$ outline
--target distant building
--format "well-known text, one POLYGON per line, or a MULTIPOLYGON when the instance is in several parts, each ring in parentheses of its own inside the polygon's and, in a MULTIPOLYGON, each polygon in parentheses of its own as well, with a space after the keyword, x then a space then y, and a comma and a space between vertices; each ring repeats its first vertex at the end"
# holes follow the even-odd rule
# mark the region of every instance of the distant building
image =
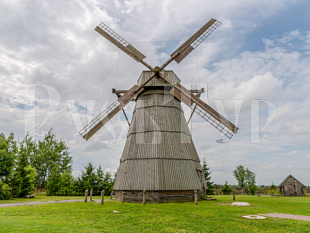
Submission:
POLYGON ((304 189, 302 189, 306 186, 304 185, 294 177, 291 175, 289 175, 278 187, 281 191, 283 196, 299 196, 304 195, 304 189))

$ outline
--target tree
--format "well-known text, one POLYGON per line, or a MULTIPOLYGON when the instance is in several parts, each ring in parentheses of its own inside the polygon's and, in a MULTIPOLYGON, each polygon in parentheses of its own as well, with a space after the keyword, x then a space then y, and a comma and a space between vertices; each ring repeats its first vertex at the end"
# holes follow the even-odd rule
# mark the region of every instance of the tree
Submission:
POLYGON ((18 156, 17 156, 13 177, 11 183, 13 196, 16 197, 23 197, 30 194, 34 191, 34 182, 36 175, 35 167, 34 169, 30 164, 30 160, 29 162, 30 157, 35 149, 35 143, 29 135, 28 133, 23 140, 19 144, 18 156))
POLYGON ((247 188, 249 192, 251 195, 255 195, 256 190, 257 188, 255 178, 256 178, 256 174, 248 169, 249 168, 246 168, 245 173, 245 178, 247 186, 247 188))
POLYGON ((207 184, 207 194, 209 195, 213 195, 214 193, 214 182, 209 181, 211 180, 211 176, 210 176, 211 174, 210 169, 207 164, 205 160, 205 157, 202 164, 202 171, 207 184))
POLYGON ((12 133, 6 138, 4 134, 0 132, 0 181, 6 182, 10 179, 13 172, 14 161, 17 154, 18 149, 16 143, 14 139, 14 134, 12 133))
POLYGON ((244 189, 246 186, 246 176, 245 172, 246 172, 243 166, 241 165, 239 165, 239 167, 238 165, 234 171, 233 170, 234 176, 237 179, 238 185, 242 190, 242 194, 244 194, 244 189))
POLYGON ((64 141, 56 139, 56 135, 52 133, 52 129, 44 136, 44 141, 39 141, 37 147, 37 152, 31 156, 31 165, 36 168, 37 172, 37 176, 35 182, 36 187, 43 189, 46 189, 48 180, 53 170, 54 166, 58 166, 59 168, 60 174, 63 174, 66 170, 71 172, 72 168, 72 158, 64 141))
POLYGON ((96 173, 97 186, 96 195, 99 195, 102 190, 105 190, 105 193, 108 192, 107 188, 108 188, 106 183, 105 176, 105 175, 102 169, 101 165, 99 165, 99 166, 96 173))
POLYGON ((58 193, 58 195, 67 196, 67 195, 71 195, 73 192, 73 188, 74 178, 72 176, 70 171, 65 171, 61 176, 60 189, 58 193))
POLYGON ((92 189, 97 189, 97 181, 95 172, 95 168, 93 164, 90 161, 84 168, 86 169, 83 171, 82 172, 81 178, 83 182, 84 190, 94 188, 92 189))
POLYGON ((6 200, 11 199, 12 195, 11 191, 12 191, 10 187, 6 184, 0 181, 0 200, 6 200))
POLYGON ((222 188, 222 192, 224 195, 228 195, 232 192, 232 188, 229 186, 227 180, 222 188))
POLYGON ((58 195, 58 193, 61 187, 61 177, 60 170, 58 166, 54 166, 53 168, 50 176, 47 183, 47 190, 46 194, 49 196, 56 195, 58 195))

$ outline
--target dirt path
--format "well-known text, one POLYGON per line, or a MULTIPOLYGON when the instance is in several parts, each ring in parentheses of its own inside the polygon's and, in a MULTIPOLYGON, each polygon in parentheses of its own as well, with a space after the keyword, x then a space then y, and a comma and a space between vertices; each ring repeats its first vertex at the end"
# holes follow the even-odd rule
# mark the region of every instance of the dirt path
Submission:
MULTIPOLYGON (((67 200, 51 201, 45 201, 30 202, 14 203, 0 204, 0 208, 9 207, 19 206, 32 205, 43 204, 60 203, 67 203, 78 202, 82 202, 85 200, 79 199, 77 200, 67 200)), ((100 199, 94 199, 92 200, 96 203, 100 203, 100 199)), ((105 201, 109 201, 109 199, 105 199, 105 201)))
POLYGON ((275 213, 270 213, 268 214, 263 214, 263 216, 270 217, 282 218, 287 219, 292 219, 299 220, 310 221, 310 216, 296 215, 291 214, 275 213))

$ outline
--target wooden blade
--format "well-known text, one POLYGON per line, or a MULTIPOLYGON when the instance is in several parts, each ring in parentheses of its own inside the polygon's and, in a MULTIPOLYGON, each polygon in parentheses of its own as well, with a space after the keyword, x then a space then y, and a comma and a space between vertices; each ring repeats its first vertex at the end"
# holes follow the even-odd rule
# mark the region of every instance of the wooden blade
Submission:
POLYGON ((203 41, 221 24, 220 22, 214 19, 212 19, 208 22, 199 30, 183 44, 174 52, 171 54, 171 58, 177 62, 178 64, 203 41))
POLYGON ((126 105, 134 98, 143 90, 142 88, 137 91, 135 91, 139 86, 135 85, 121 97, 110 105, 107 109, 102 112, 96 117, 87 125, 81 130, 80 129, 79 133, 83 138, 87 140, 92 136, 102 127, 126 105))
POLYGON ((105 24, 104 23, 100 23, 95 29, 96 31, 107 39, 115 45, 134 59, 139 62, 140 62, 148 68, 153 71, 153 68, 145 62, 142 60, 146 57, 143 54, 131 45, 123 38, 105 24))
POLYGON ((91 137, 102 127, 114 116, 122 109, 134 98, 143 91, 143 87, 156 76, 156 73, 153 73, 141 86, 135 85, 122 96, 117 100, 112 103, 107 109, 102 112, 87 125, 82 129, 78 132, 83 138, 87 140, 91 137))
POLYGON ((175 84, 171 90, 170 92, 178 99, 182 102, 183 102, 190 107, 199 115, 226 136, 231 139, 238 130, 238 128, 215 110, 195 95, 193 94, 187 89, 180 84, 175 84), (192 107, 192 106, 195 102, 196 105, 192 107))

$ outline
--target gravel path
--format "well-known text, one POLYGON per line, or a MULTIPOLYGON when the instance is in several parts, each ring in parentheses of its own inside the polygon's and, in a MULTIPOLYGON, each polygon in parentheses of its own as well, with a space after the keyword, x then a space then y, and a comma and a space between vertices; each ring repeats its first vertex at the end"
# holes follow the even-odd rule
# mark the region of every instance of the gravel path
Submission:
POLYGON ((280 218, 289 219, 302 220, 306 221, 310 221, 310 216, 296 215, 291 214, 275 213, 270 213, 268 214, 263 214, 263 216, 272 217, 280 218))
MULTIPOLYGON (((67 203, 78 202, 82 202, 85 200, 81 199, 77 199, 79 200, 67 200, 51 201, 43 201, 31 202, 15 203, 0 204, 0 208, 9 207, 18 206, 33 205, 42 204, 59 203, 67 203)), ((100 203, 100 199, 94 199, 92 200, 96 203, 100 203)), ((106 199, 103 201, 110 201, 110 199, 106 199)), ((88 201, 89 203, 89 200, 88 201)))
POLYGON ((7 207, 17 206, 32 205, 42 204, 59 203, 66 203, 75 202, 79 202, 84 201, 80 199, 78 200, 65 200, 53 201, 49 201, 43 202, 45 201, 41 202, 43 201, 31 202, 15 203, 0 204, 0 208, 7 207))

